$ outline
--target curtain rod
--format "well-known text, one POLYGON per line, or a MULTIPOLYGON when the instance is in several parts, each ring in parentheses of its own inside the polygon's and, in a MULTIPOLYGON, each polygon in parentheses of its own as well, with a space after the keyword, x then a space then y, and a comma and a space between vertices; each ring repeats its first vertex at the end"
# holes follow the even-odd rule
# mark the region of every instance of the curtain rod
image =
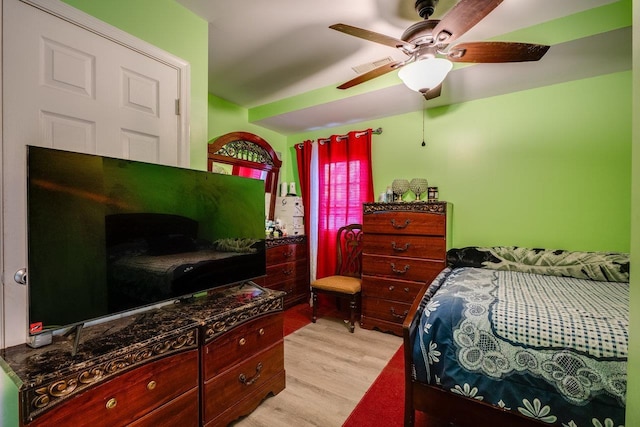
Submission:
MULTIPOLYGON (((382 133, 382 128, 380 127, 376 129, 371 131, 373 135, 374 134, 378 135, 382 133)), ((330 141, 332 139, 328 138, 323 138, 325 139, 318 139, 317 142, 322 144, 330 141)), ((348 135, 340 135, 335 138, 339 141, 343 140, 348 138, 348 135)), ((367 133, 367 131, 361 131, 363 132, 357 132, 354 136, 359 137, 367 133)))
MULTIPOLYGON (((317 143, 323 144, 330 141, 330 138, 326 138, 324 139, 319 139, 316 141, 311 140, 312 144, 314 142, 319 142, 317 143)), ((382 128, 380 127, 376 129, 371 131, 372 133, 377 135, 382 134, 382 128)), ((343 140, 348 138, 348 135, 339 135, 337 138, 338 141, 343 140)), ((365 134, 366 134, 367 131, 363 131, 361 132, 357 132, 355 137, 359 137, 365 134)), ((301 143, 297 144, 294 145, 299 148, 300 148, 304 145, 301 143)))

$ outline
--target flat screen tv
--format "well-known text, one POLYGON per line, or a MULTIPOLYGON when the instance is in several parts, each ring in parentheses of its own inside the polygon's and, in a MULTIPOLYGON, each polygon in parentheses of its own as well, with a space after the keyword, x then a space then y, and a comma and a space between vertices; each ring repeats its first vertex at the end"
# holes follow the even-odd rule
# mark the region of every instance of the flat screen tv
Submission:
POLYGON ((193 295, 215 287, 253 279, 265 275, 264 183, 259 180, 181 168, 38 147, 28 147, 28 273, 29 333, 33 335, 45 331, 80 325, 91 320, 193 295))

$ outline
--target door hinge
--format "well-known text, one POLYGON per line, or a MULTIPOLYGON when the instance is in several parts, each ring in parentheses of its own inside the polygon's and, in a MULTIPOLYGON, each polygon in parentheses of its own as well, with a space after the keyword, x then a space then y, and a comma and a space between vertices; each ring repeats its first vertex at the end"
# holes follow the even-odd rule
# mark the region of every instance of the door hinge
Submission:
POLYGON ((180 115, 180 99, 176 99, 175 102, 175 115, 180 115))

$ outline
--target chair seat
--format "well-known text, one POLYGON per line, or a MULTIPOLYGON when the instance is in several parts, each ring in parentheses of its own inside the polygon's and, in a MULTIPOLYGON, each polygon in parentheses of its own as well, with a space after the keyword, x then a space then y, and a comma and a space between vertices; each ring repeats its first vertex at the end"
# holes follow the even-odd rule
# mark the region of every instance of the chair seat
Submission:
POLYGON ((359 278, 347 276, 329 276, 317 280, 311 283, 311 287, 322 290, 347 294, 358 294, 361 290, 361 279, 359 278))

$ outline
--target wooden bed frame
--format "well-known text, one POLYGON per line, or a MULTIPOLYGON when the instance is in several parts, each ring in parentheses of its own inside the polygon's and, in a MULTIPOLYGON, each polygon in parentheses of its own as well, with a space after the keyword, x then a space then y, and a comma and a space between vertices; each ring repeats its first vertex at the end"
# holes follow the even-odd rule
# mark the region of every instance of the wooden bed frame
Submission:
POLYGON ((413 369, 412 353, 413 345, 422 312, 420 308, 420 303, 429 286, 427 283, 418 294, 403 324, 403 336, 405 371, 405 394, 404 427, 413 427, 415 422, 415 410, 427 413, 431 417, 442 420, 443 425, 466 427, 490 426, 495 427, 538 427, 547 424, 504 410, 483 402, 446 391, 441 388, 419 382, 413 379, 412 373, 413 369))

